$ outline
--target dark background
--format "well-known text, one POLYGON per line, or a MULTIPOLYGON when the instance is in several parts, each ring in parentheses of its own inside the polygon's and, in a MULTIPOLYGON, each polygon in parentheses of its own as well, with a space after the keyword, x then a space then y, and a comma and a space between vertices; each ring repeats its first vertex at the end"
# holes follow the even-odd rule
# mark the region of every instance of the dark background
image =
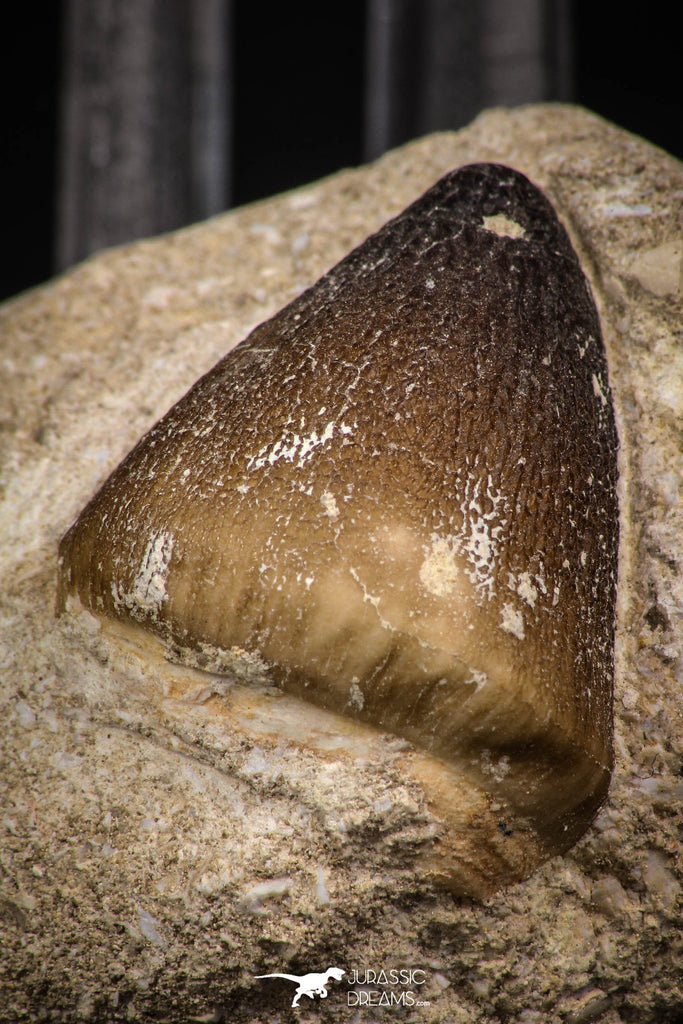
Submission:
MULTIPOLYGON (((235 0, 232 29, 232 125, 229 129, 232 160, 231 205, 235 206, 318 178, 342 167, 364 162, 363 123, 366 6, 363 0, 346 0, 342 6, 306 2, 272 4, 235 0)), ((44 5, 14 5, 3 30, 0 91, 2 108, 1 181, 3 202, 2 259, 0 298, 10 296, 54 275, 61 74, 64 8, 57 0, 44 5)), ((683 158, 683 122, 678 67, 679 37, 657 4, 629 15, 624 7, 587 0, 575 0, 570 4, 571 50, 570 98, 683 158)))

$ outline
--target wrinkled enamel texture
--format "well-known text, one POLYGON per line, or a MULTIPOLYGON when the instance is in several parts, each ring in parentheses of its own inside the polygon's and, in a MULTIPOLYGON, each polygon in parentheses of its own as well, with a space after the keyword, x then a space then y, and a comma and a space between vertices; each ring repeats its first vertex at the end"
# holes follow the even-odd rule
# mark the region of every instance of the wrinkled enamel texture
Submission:
POLYGON ((157 423, 105 482, 60 543, 58 609, 73 595, 96 615, 129 621, 157 634, 173 657, 239 675, 255 659, 285 692, 414 744, 414 775, 448 829, 433 853, 433 873, 457 891, 479 896, 529 874, 542 860, 571 846, 587 828, 607 791, 612 763, 612 674, 617 552, 616 433, 599 322, 589 288, 566 233, 545 196, 517 171, 483 163, 452 172, 227 355, 157 423))

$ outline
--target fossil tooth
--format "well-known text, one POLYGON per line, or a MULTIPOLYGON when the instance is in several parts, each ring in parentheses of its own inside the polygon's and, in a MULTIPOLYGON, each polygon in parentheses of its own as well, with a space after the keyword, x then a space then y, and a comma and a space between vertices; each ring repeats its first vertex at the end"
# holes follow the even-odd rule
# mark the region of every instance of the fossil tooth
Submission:
POLYGON ((95 614, 135 623, 157 635, 175 657, 214 669, 244 673, 256 663, 284 690, 340 716, 410 741, 404 762, 445 825, 425 868, 458 892, 481 896, 529 874, 544 859, 569 848, 588 827, 608 788, 612 762, 612 677, 618 526, 616 494, 617 440, 598 317, 577 257, 548 200, 523 175, 504 166, 480 163, 453 171, 222 359, 146 435, 106 481, 61 541, 57 609, 72 595, 95 614))

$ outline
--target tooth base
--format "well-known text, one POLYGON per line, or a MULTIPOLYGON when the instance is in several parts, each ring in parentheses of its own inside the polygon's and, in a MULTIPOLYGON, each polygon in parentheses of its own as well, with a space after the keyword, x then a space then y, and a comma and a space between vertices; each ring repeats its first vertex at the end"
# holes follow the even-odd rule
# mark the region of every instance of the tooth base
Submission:
MULTIPOLYGON (((254 672, 250 683, 166 660, 162 645, 149 633, 126 623, 105 618, 100 620, 102 635, 113 655, 137 661, 142 670, 133 674, 142 679, 157 713, 182 737, 188 724, 202 727, 213 745, 235 746, 235 738, 242 738, 270 752, 295 749, 321 759, 329 770, 338 765, 340 773, 371 771, 382 783, 377 792, 365 792, 369 801, 386 792, 386 778, 391 777, 396 788, 408 785, 417 795, 422 808, 411 867, 418 877, 449 889, 457 896, 482 900, 508 885, 524 880, 554 852, 535 833, 532 825, 503 798, 489 794, 459 766, 419 751, 409 742, 284 693, 268 683, 262 663, 244 661, 254 672)), ((77 602, 70 600, 70 611, 78 611, 77 602)))

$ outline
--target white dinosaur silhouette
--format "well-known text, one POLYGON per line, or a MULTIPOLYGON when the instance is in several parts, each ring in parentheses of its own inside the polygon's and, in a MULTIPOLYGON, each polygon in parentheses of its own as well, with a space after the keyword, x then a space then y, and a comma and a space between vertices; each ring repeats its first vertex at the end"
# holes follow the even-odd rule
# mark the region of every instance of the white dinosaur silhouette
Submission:
POLYGON ((297 1007, 301 995, 308 995, 312 1000, 316 994, 324 999, 327 995, 326 987, 331 979, 340 980, 344 974, 344 970, 337 968, 329 968, 325 973, 310 973, 303 976, 297 976, 289 974, 278 973, 256 976, 254 978, 281 978, 295 982, 298 986, 291 1007, 297 1007))

